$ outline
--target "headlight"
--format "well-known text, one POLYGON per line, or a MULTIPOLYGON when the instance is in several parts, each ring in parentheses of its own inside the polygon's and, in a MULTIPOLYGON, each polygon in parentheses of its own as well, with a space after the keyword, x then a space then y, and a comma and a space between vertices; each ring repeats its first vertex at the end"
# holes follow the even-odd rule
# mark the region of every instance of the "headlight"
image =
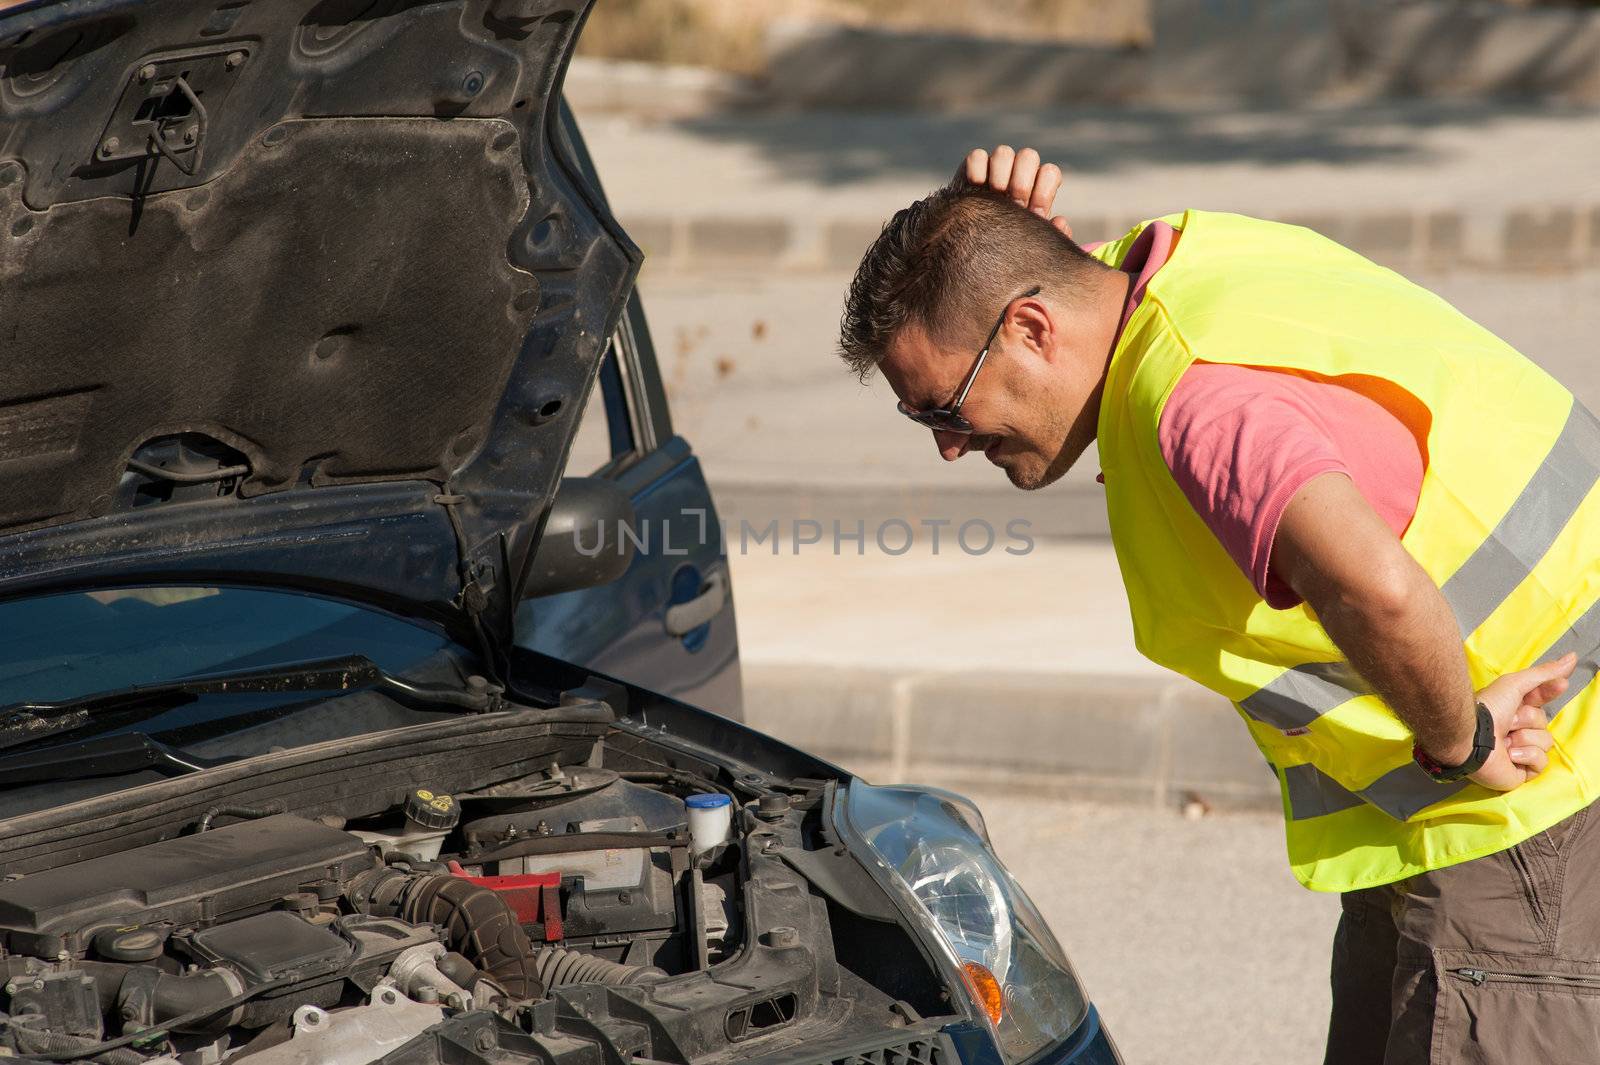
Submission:
POLYGON ((967 799, 937 790, 874 786, 854 783, 845 795, 843 830, 866 847, 863 856, 877 877, 932 934, 927 937, 948 963, 948 980, 964 989, 979 1015, 990 1024, 1006 1061, 1020 1062, 1069 1036, 1087 1016, 1087 1004, 1069 961, 1032 903, 990 849, 981 817, 967 799))

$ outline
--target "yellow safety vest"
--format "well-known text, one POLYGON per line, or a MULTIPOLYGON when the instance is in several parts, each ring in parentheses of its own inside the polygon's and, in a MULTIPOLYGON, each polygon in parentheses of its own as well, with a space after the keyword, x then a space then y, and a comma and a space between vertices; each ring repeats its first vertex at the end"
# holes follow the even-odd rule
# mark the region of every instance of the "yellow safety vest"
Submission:
MULTIPOLYGON (((1568 816, 1600 797, 1590 772, 1600 769, 1600 685, 1595 685, 1600 632, 1600 423, 1546 372, 1432 294, 1307 229, 1193 210, 1165 220, 1182 230, 1174 254, 1153 278, 1112 355, 1097 430, 1111 529, 1141 653, 1231 699, 1281 782, 1290 862, 1299 881, 1316 890, 1341 891, 1382 884, 1505 849, 1568 816), (1555 743, 1546 772, 1509 793, 1432 781, 1413 761, 1410 731, 1350 666, 1306 605, 1279 611, 1267 606, 1190 505, 1171 475, 1157 443, 1161 410, 1180 376, 1195 360, 1295 370, 1383 392, 1424 444, 1425 469, 1417 509, 1401 543, 1437 583, 1459 622, 1473 685, 1576 650, 1580 659, 1566 693, 1548 705, 1555 743)), ((1144 225, 1094 252, 1103 262, 1119 266, 1144 225)))

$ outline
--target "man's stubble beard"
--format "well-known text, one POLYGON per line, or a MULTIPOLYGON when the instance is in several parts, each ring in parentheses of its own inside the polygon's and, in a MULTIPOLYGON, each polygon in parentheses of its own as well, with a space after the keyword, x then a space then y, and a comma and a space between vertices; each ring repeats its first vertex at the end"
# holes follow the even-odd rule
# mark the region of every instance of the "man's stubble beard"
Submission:
MULTIPOLYGON (((1100 389, 1096 388, 1072 420, 1054 416, 1045 439, 1059 439, 1061 443, 1055 455, 1041 472, 1031 477, 1014 467, 1006 467, 1007 477, 1015 487, 1025 491, 1034 491, 1055 483, 1073 467, 1095 438, 1095 426, 1098 416, 1100 389)), ((1056 414, 1056 408, 1052 407, 1052 415, 1056 414)))
POLYGON ((1070 444, 1064 444, 1055 459, 1051 461, 1041 473, 1035 476, 1028 476, 1014 467, 1007 467, 1006 472, 1013 486, 1025 491, 1032 491, 1044 488, 1056 482, 1073 466, 1083 449, 1080 447, 1073 450, 1070 444))

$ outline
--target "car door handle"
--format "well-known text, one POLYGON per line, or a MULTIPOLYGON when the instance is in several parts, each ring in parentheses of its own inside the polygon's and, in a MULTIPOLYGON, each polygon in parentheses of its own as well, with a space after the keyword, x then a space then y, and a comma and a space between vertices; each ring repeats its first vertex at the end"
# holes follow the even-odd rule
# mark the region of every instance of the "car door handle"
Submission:
POLYGON ((665 626, 668 634, 675 637, 681 637, 713 619, 725 607, 728 595, 726 573, 716 572, 709 575, 702 585, 701 592, 694 599, 668 607, 665 616, 665 626))

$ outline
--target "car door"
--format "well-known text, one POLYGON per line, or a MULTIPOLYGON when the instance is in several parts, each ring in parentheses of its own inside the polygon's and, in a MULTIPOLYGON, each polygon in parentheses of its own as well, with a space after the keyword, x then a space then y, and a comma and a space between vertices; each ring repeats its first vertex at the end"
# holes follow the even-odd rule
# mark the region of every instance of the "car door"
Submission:
MULTIPOLYGON (((625 489, 637 515, 630 537, 636 553, 625 575, 602 586, 527 600, 518 608, 516 643, 742 720, 742 699, 733 596, 720 525, 708 486, 688 441, 675 435, 642 304, 635 290, 607 350, 569 458, 566 476, 601 476, 625 489)), ((563 104, 562 111, 569 150, 596 188, 601 187, 571 116, 563 104)))

